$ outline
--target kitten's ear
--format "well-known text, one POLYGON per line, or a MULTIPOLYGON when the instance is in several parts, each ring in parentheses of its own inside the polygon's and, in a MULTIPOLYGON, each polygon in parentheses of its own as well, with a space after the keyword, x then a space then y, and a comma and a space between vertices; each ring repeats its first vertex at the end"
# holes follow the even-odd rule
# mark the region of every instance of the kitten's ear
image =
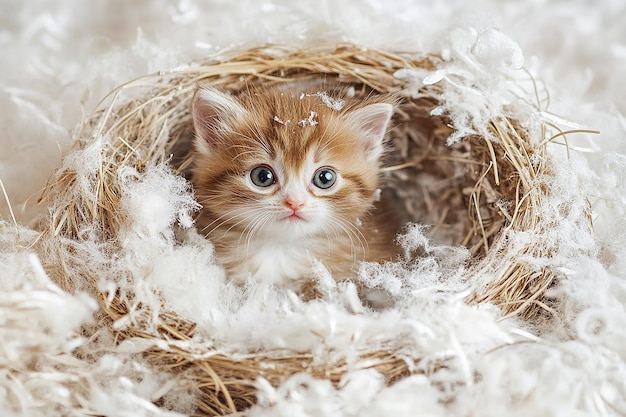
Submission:
POLYGON ((193 121, 196 134, 195 144, 197 150, 203 153, 209 153, 213 150, 221 145, 224 132, 229 130, 237 119, 244 116, 245 110, 236 99, 225 93, 212 88, 203 87, 198 89, 193 98, 192 109, 193 121))
POLYGON ((383 140, 390 120, 393 114, 393 105, 386 103, 378 103, 368 105, 362 108, 352 111, 348 116, 348 121, 361 132, 363 150, 367 159, 371 161, 377 161, 383 151, 383 140))

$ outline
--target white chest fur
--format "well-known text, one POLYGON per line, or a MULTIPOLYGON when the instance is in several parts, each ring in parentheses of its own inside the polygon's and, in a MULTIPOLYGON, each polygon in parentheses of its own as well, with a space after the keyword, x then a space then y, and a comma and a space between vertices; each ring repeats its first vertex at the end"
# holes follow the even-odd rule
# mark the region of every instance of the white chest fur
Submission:
POLYGON ((242 282, 251 279, 255 281, 270 282, 283 286, 290 286, 289 284, 301 279, 310 274, 312 265, 316 257, 314 250, 316 242, 312 242, 313 239, 277 241, 270 239, 256 239, 248 243, 242 243, 222 260, 227 266, 230 279, 242 282))

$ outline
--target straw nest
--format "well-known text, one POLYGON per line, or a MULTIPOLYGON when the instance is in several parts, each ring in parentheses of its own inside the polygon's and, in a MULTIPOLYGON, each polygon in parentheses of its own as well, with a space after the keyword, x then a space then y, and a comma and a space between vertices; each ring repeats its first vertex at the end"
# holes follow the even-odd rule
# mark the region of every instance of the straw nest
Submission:
MULTIPOLYGON (((504 118, 492 121, 491 130, 497 141, 470 136, 450 147, 445 144, 452 131, 447 117, 431 115, 440 91, 436 85, 422 88, 418 97, 404 97, 394 118, 385 170, 388 198, 395 198, 398 218, 432 225, 429 232, 434 240, 466 246, 474 259, 466 274, 469 281, 486 269, 496 272, 497 279, 467 298, 472 303, 490 302, 499 306, 505 314, 516 314, 530 320, 550 309, 544 293, 555 281, 557 274, 549 268, 539 270, 503 256, 505 230, 529 230, 537 225, 537 213, 544 191, 533 186, 534 178, 549 173, 544 146, 532 145, 517 121, 504 118), (504 212, 498 201, 510 202, 509 209, 504 212)), ((98 224, 102 241, 114 242, 120 227, 118 170, 122 166, 131 166, 140 171, 150 164, 166 161, 174 153, 174 168, 184 175, 189 165, 187 154, 191 132, 190 100, 199 83, 209 83, 235 93, 251 83, 275 84, 323 77, 353 86, 357 96, 402 91, 405 86, 394 74, 399 69, 435 69, 438 57, 397 54, 343 45, 319 49, 258 48, 135 80, 117 88, 76 132, 77 146, 83 148, 97 138, 106 141, 100 169, 95 173, 97 186, 89 196, 79 187, 75 171, 58 172, 44 194, 44 201, 60 193, 73 195, 65 206, 55 207, 46 229, 50 235, 79 242, 84 224, 98 224)), ((155 344, 146 354, 150 360, 174 372, 181 372, 196 385, 199 395, 197 412, 204 415, 224 415, 246 409, 255 402, 254 380, 261 375, 274 385, 289 376, 307 369, 312 375, 338 383, 348 364, 342 360, 319 365, 309 352, 264 352, 233 358, 224 354, 200 355, 185 347, 162 349, 155 344)), ((188 342, 193 337, 195 325, 192 319, 162 311, 157 332, 134 325, 119 333, 120 338, 134 337, 188 342)), ((412 373, 407 364, 391 350, 364 351, 358 360, 364 367, 377 369, 391 383, 412 373)), ((103 325, 110 325, 130 312, 129 302, 109 293, 98 294, 95 277, 84 274, 101 300, 103 325)), ((53 275, 70 290, 73 286, 58 269, 53 275)))

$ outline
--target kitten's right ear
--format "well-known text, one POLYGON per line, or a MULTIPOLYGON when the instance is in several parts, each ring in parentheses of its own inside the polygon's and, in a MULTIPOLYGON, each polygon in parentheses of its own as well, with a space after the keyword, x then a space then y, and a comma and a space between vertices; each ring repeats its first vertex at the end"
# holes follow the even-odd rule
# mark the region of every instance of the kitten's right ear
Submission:
POLYGON ((196 92, 193 99, 192 108, 193 121, 196 134, 195 142, 197 150, 203 153, 209 153, 220 146, 225 132, 230 131, 235 120, 244 116, 245 110, 236 99, 225 93, 212 88, 204 87, 200 87, 196 92))
POLYGON ((358 109, 351 112, 348 117, 348 121, 361 132, 362 138, 362 150, 366 158, 372 162, 377 162, 383 151, 383 143, 387 127, 393 114, 393 106, 388 103, 374 103, 358 109))

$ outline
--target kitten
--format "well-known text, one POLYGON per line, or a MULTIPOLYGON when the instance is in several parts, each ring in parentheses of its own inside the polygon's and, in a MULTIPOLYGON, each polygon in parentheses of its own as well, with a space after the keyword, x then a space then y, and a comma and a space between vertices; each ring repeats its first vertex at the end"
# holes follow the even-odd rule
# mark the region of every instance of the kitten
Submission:
POLYGON ((353 277, 359 260, 381 261, 393 258, 395 230, 386 226, 382 214, 370 216, 379 187, 380 161, 385 133, 394 110, 389 97, 345 104, 323 93, 307 94, 294 90, 268 88, 244 91, 235 97, 213 88, 203 87, 195 93, 192 112, 196 134, 193 179, 197 199, 203 207, 197 219, 198 230, 213 242, 219 262, 225 267, 229 279, 244 282, 249 279, 274 282, 287 287, 298 288, 311 276, 313 263, 320 260, 331 272, 337 281, 353 277))

